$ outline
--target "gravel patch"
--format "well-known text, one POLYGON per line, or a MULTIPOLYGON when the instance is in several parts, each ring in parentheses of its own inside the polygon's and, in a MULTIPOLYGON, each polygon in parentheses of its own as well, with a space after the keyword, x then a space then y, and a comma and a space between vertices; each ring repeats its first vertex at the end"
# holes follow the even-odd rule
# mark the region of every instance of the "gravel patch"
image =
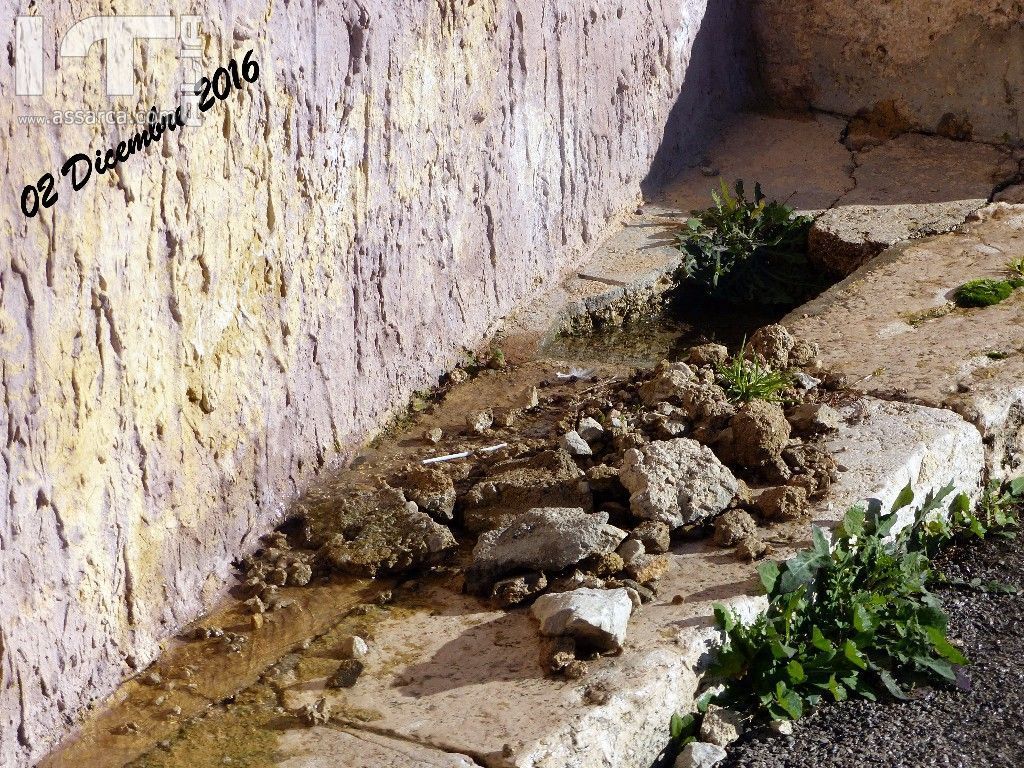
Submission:
MULTIPOLYGON (((779 736, 762 729, 752 732, 731 747, 722 768, 819 768, 826 766, 944 766, 970 768, 985 766, 1015 768, 1024 764, 1024 734, 1019 723, 1024 707, 1024 596, 986 593, 944 587, 937 591, 950 615, 950 636, 964 649, 973 663, 963 670, 968 690, 919 689, 910 702, 848 702, 826 706, 796 724, 792 736, 779 736)), ((937 566, 951 578, 997 580, 1020 585, 1024 582, 1024 541, 991 540, 956 547, 941 555, 937 566)))

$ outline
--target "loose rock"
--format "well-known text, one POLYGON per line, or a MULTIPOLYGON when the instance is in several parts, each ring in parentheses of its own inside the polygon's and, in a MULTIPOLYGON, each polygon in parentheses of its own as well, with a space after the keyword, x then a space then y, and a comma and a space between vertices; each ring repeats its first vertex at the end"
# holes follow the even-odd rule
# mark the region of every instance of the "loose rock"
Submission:
POLYGON ((826 404, 818 403, 803 403, 790 409, 786 415, 795 433, 799 435, 813 435, 838 430, 842 421, 838 411, 826 404))
POLYGON ((806 490, 802 487, 788 486, 768 488, 759 495, 755 502, 756 508, 766 520, 777 521, 792 521, 804 517, 808 510, 808 498, 806 490))
POLYGON ((645 554, 645 548, 643 543, 637 539, 629 538, 621 544, 617 551, 623 562, 627 565, 631 563, 637 556, 645 554))
POLYGON ((780 370, 785 370, 790 366, 789 356, 796 343, 795 339, 784 326, 777 324, 771 324, 758 329, 751 337, 749 341, 749 347, 755 353, 761 356, 770 367, 780 370))
POLYGON ((782 453, 788 443, 791 433, 791 428, 780 405, 762 400, 755 400, 743 406, 732 419, 731 425, 733 436, 733 456, 740 465, 751 469, 766 468, 786 468, 782 458, 782 453))
POLYGON ((350 688, 354 686, 364 669, 363 663, 359 659, 353 658, 342 661, 335 673, 326 681, 326 687, 331 688, 350 688))
POLYGON ((729 351, 724 345, 712 343, 695 346, 690 349, 687 361, 692 365, 699 366, 710 366, 714 367, 723 365, 729 360, 729 351))
POLYGON ((759 559, 765 556, 768 552, 769 547, 760 537, 755 534, 745 536, 737 545, 736 550, 736 556, 741 560, 747 562, 751 562, 759 559))
POLYGON ((728 506, 737 488, 736 478, 717 458, 710 449, 691 439, 681 438, 669 441, 658 441, 626 452, 619 478, 630 493, 630 510, 639 518, 661 521, 673 527, 702 521, 716 515, 728 506))
POLYGON ((703 719, 699 733, 702 741, 724 747, 737 740, 744 733, 743 716, 738 712, 711 704, 708 709, 703 719))
POLYGON ((663 577, 667 573, 671 561, 667 555, 656 555, 642 554, 635 557, 625 569, 627 574, 638 583, 647 584, 663 577))
POLYGON ((322 698, 313 703, 305 705, 299 712, 298 715, 303 722, 309 726, 323 725, 329 722, 331 717, 331 712, 329 704, 325 699, 322 698))
POLYGON ((663 360, 655 370, 655 376, 640 386, 638 392, 643 403, 652 407, 663 401, 678 398, 688 385, 697 381, 696 377, 692 369, 686 363, 670 363, 663 360))
POLYGON ((472 487, 462 499, 464 526, 471 531, 477 533, 503 527, 516 517, 536 507, 579 507, 589 511, 593 503, 590 487, 582 470, 578 467, 570 454, 564 450, 540 452, 536 456, 506 461, 495 466, 489 475, 472 487))
POLYGON ((508 608, 521 604, 533 596, 543 591, 548 585, 548 580, 543 572, 521 575, 501 580, 495 583, 492 592, 491 599, 500 607, 508 608))
POLYGON ((670 537, 670 527, 661 521, 651 520, 642 523, 634 529, 630 536, 642 542, 647 553, 654 554, 660 554, 668 552, 671 544, 670 537))
POLYGON ((470 431, 476 434, 481 434, 490 428, 493 423, 493 414, 489 411, 475 411, 466 415, 466 424, 470 431))
POLYGON ((548 636, 572 636, 575 641, 600 652, 618 652, 624 643, 628 620, 632 612, 632 603, 625 589, 597 590, 583 588, 570 592, 542 595, 533 605, 531 613, 540 623, 541 633, 548 636))
POLYGON ((600 439, 604 433, 604 429, 598 421, 591 417, 585 417, 579 421, 576 431, 583 439, 589 443, 600 439))
POLYGON ((368 654, 369 650, 366 642, 361 636, 353 635, 344 638, 340 645, 340 652, 350 659, 362 659, 368 654))
POLYGON ((392 484, 402 489, 406 498, 416 503, 420 509, 439 521, 452 522, 456 498, 454 483, 449 475, 440 469, 420 466, 401 473, 392 479, 392 484))
POLYGON ((564 434, 560 440, 560 447, 567 451, 571 455, 580 457, 587 456, 591 456, 593 453, 588 443, 574 429, 564 434))
POLYGON ((713 539, 716 544, 722 547, 730 547, 734 546, 747 536, 756 533, 757 525, 753 518, 745 511, 738 509, 733 509, 725 512, 715 520, 714 534, 713 539))
POLYGON ((601 512, 589 514, 580 508, 537 508, 519 516, 504 528, 481 535, 473 551, 474 561, 466 573, 466 588, 472 592, 486 591, 498 578, 519 571, 540 571, 557 572, 576 564, 588 557, 602 555, 613 552, 625 537, 627 533, 608 524, 608 514, 601 512))

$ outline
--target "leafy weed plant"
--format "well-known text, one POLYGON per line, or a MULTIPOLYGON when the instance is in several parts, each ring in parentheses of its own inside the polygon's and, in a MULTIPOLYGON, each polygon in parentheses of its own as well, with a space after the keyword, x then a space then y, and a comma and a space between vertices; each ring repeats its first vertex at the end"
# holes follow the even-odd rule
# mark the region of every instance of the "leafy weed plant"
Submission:
POLYGON ((782 402, 781 392, 791 384, 791 378, 788 373, 777 371, 762 365, 755 359, 747 359, 746 340, 744 339, 740 349, 729 361, 717 368, 717 375, 731 403, 743 403, 758 399, 774 402, 782 402))
POLYGON ((759 184, 755 185, 754 200, 746 199, 742 181, 736 181, 734 195, 723 180, 719 192, 712 192, 713 206, 697 212, 676 231, 677 245, 684 257, 679 276, 680 281, 687 279, 694 281, 710 296, 734 302, 793 305, 825 285, 807 261, 807 236, 811 223, 810 217, 795 215, 793 209, 783 203, 767 200, 759 184))
MULTIPOLYGON (((953 684, 957 679, 955 667, 969 662, 947 637, 947 615, 928 587, 938 580, 931 567, 931 556, 943 544, 961 536, 980 536, 1016 524, 1011 509, 1024 499, 1024 479, 1001 493, 992 486, 975 512, 965 494, 956 495, 945 510, 943 505, 953 492, 952 485, 925 500, 919 512, 908 513, 915 496, 907 486, 887 515, 876 502, 849 510, 831 540, 819 527, 813 530, 813 546, 782 564, 766 563, 758 570, 769 600, 768 610, 749 625, 742 624, 728 608, 716 606, 716 617, 727 638, 712 673, 726 682, 725 690, 714 698, 717 704, 762 714, 775 720, 797 719, 819 703, 857 697, 873 700, 884 693, 902 700, 917 683, 953 684)), ((672 729, 685 733, 685 724, 674 718, 672 729)))

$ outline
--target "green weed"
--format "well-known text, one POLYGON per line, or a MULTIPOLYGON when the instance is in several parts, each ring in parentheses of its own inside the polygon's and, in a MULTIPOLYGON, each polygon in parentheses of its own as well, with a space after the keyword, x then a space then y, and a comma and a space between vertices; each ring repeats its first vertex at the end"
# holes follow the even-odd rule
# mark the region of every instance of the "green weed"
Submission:
POLYGON ((748 359, 745 339, 739 351, 726 363, 717 369, 717 376, 730 401, 734 403, 743 403, 758 399, 774 402, 782 401, 781 392, 791 384, 791 378, 788 373, 777 371, 762 365, 755 359, 748 359))
POLYGON ((782 564, 764 563, 758 571, 769 600, 767 612, 745 627, 726 607, 716 606, 716 618, 728 637, 711 673, 727 682, 725 691, 714 698, 717 703, 780 720, 797 719, 819 703, 857 697, 873 700, 884 694, 903 699, 917 683, 950 684, 956 681, 955 667, 969 662, 947 637, 947 615, 929 586, 940 580, 931 569, 931 557, 945 542, 962 537, 978 537, 1016 525, 1011 509, 1024 499, 1024 478, 1002 491, 991 485, 974 512, 966 494, 956 495, 944 510, 952 485, 926 499, 905 528, 897 528, 915 498, 908 485, 886 515, 877 502, 851 509, 830 539, 820 528, 813 529, 813 546, 782 564))
POLYGON ((776 201, 768 202, 759 184, 755 185, 754 200, 746 200, 742 181, 736 181, 734 196, 723 180, 719 192, 712 192, 713 206, 694 213, 676 232, 677 245, 684 257, 678 276, 679 281, 692 280, 708 295, 734 302, 793 305, 825 287, 825 281, 815 274, 807 259, 807 236, 812 220, 808 217, 796 215, 791 207, 776 201))

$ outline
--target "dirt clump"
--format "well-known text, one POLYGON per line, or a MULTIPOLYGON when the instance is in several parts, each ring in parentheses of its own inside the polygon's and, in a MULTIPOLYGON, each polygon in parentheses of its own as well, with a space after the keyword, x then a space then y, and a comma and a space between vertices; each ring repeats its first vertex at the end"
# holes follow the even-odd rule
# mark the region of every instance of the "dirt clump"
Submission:
POLYGON ((808 497, 805 489, 797 486, 781 486, 766 489, 757 498, 755 502, 756 508, 765 520, 772 521, 791 521, 800 519, 806 516, 808 512, 808 497))
POLYGON ((407 501, 402 491, 392 488, 376 489, 354 489, 345 497, 308 495, 300 504, 303 533, 306 543, 317 550, 317 561, 330 569, 350 574, 373 576, 381 572, 395 572, 436 562, 455 548, 456 542, 450 530, 419 510, 415 502, 407 501))
POLYGON ((732 509, 725 512, 715 520, 713 539, 718 546, 726 548, 734 546, 745 537, 756 533, 757 525, 754 519, 745 511, 738 509, 732 509))

